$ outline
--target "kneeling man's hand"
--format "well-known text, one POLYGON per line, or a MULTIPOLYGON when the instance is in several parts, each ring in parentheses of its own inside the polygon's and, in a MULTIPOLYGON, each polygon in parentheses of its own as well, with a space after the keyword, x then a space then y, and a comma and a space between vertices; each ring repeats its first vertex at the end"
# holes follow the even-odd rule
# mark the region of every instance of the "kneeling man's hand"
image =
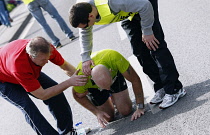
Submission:
POLYGON ((101 127, 105 128, 108 123, 107 119, 111 118, 110 117, 108 114, 102 111, 98 111, 96 115, 99 123, 101 127))
POLYGON ((134 113, 131 118, 131 121, 138 119, 140 116, 144 114, 144 109, 137 109, 134 113))

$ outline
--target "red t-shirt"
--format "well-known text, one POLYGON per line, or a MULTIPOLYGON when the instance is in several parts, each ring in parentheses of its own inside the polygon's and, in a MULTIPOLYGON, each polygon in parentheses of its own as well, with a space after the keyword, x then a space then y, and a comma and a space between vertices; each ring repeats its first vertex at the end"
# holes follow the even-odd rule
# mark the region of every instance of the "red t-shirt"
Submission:
MULTIPOLYGON (((27 39, 21 39, 12 42, 0 48, 0 82, 8 82, 22 85, 27 92, 31 92, 37 89, 41 86, 38 80, 36 79, 39 77, 42 67, 40 66, 35 65, 32 61, 29 56, 26 52, 26 47, 27 43, 31 40, 27 39)), ((52 55, 51 55, 49 60, 53 63, 59 66, 63 64, 64 60, 60 53, 55 49, 53 45, 51 45, 53 48, 52 55)))

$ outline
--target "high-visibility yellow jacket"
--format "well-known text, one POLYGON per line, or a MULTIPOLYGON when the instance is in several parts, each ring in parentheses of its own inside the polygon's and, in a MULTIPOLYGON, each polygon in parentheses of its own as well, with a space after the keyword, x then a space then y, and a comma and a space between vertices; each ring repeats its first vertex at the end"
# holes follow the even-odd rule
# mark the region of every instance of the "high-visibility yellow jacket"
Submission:
POLYGON ((130 20, 132 20, 132 18, 135 17, 133 16, 139 12, 133 13, 135 12, 128 12, 120 11, 119 13, 115 14, 111 13, 111 12, 110 8, 108 4, 108 0, 94 0, 95 4, 96 7, 101 18, 99 22, 95 22, 96 25, 101 25, 108 24, 121 21, 128 18, 130 20))
POLYGON ((25 3, 23 4, 28 4, 34 1, 35 0, 21 0, 25 3))

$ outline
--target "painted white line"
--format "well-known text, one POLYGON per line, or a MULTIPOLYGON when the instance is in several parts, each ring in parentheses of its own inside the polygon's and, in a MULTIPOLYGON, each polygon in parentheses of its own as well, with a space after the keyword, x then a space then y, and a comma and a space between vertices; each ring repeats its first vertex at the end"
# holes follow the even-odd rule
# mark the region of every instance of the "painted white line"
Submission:
POLYGON ((25 28, 21 35, 20 34, 19 39, 24 39, 27 35, 28 33, 35 21, 35 20, 32 16, 32 18, 29 22, 27 26, 25 28))
POLYGON ((118 30, 121 40, 123 40, 127 38, 127 35, 121 26, 121 22, 117 22, 117 26, 118 30))
POLYGON ((141 80, 144 93, 144 98, 145 96, 146 104, 147 102, 149 106, 153 114, 154 114, 160 111, 162 109, 159 109, 157 105, 150 105, 149 103, 153 96, 154 96, 155 92, 154 93, 153 83, 147 75, 143 72, 142 68, 139 63, 137 59, 134 55, 133 55, 129 57, 128 60, 129 61, 131 65, 137 73, 139 76, 141 80))

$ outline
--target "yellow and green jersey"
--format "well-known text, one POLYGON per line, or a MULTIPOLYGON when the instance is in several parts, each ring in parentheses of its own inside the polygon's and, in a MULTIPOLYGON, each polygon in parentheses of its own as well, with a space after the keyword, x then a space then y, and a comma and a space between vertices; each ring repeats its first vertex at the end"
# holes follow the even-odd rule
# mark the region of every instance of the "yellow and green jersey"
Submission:
MULTIPOLYGON (((127 70, 129 66, 129 62, 118 52, 114 50, 109 49, 105 49, 105 50, 98 51, 91 54, 91 58, 94 62, 95 65, 99 65, 100 64, 105 66, 111 71, 111 75, 113 79, 117 74, 118 72, 123 73, 127 70)), ((91 83, 90 75, 89 78, 88 83, 84 86, 74 86, 74 90, 79 93, 83 93, 87 91, 89 87, 90 88, 97 88, 99 87, 92 82, 91 83)), ((79 71, 78 75, 83 75, 82 68, 82 61, 77 67, 77 69, 80 69, 80 73, 79 71)))

